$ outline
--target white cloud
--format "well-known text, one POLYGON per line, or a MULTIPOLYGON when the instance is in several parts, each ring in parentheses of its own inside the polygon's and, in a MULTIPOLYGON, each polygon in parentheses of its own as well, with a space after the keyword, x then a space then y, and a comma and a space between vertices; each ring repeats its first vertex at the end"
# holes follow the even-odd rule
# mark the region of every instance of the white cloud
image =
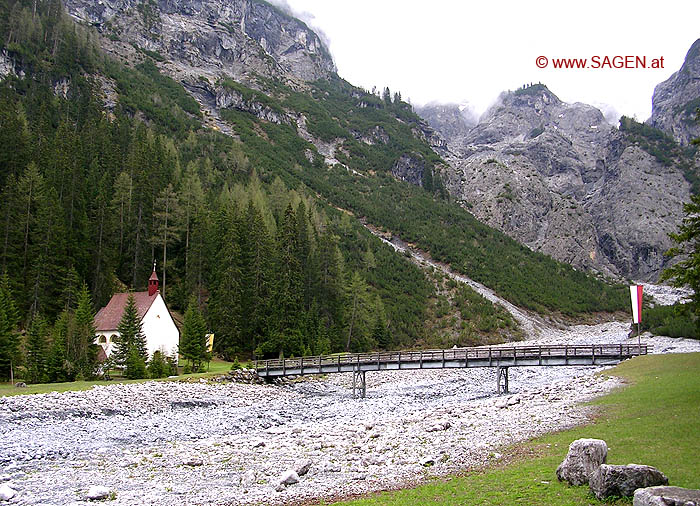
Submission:
POLYGON ((330 37, 329 45, 340 75, 352 83, 367 88, 388 86, 419 105, 434 101, 449 103, 471 103, 480 114, 496 99, 501 91, 516 88, 527 82, 542 82, 566 102, 606 103, 620 114, 646 119, 650 113, 653 88, 679 68, 688 49, 698 36, 697 21, 700 17, 700 4, 677 0, 666 0, 661 7, 657 2, 593 0, 577 4, 567 4, 552 0, 536 2, 455 2, 451 0, 433 0, 428 3, 390 0, 277 0, 297 12, 312 14, 301 16, 313 29, 322 28, 330 37), (551 58, 589 58, 593 56, 637 55, 651 58, 664 56, 665 69, 561 70, 537 68, 534 60, 541 55, 551 58))

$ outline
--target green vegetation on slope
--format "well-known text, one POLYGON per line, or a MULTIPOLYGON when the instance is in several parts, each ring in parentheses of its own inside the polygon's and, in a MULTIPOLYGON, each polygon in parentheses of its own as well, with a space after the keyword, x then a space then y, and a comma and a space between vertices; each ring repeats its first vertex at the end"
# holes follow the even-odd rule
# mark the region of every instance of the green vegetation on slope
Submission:
POLYGON ((677 166, 682 170, 685 178, 691 185, 692 194, 700 194, 700 177, 693 166, 693 158, 697 148, 693 146, 683 148, 676 143, 672 137, 660 130, 643 123, 638 122, 631 118, 623 116, 620 119, 620 131, 624 133, 627 139, 632 143, 638 144, 642 149, 655 157, 658 162, 666 166, 677 166))
POLYGON ((658 306, 651 308, 644 308, 643 318, 641 325, 642 331, 647 330, 656 335, 660 335, 672 337, 681 337, 699 339, 698 328, 693 316, 693 309, 690 303, 684 304, 676 304, 668 306, 658 306))
MULTIPOLYGON (((292 178, 302 182, 333 205, 352 211, 369 222, 399 235, 404 240, 415 243, 437 260, 447 262, 455 269, 490 287, 515 304, 542 312, 557 311, 573 315, 593 311, 613 311, 625 308, 627 303, 623 286, 613 287, 542 254, 533 252, 505 235, 479 222, 468 212, 444 199, 435 198, 435 192, 394 180, 389 172, 402 152, 411 149, 426 161, 424 176, 440 161, 434 153, 430 156, 416 147, 419 142, 412 134, 411 115, 407 112, 401 123, 394 115, 398 107, 393 101, 391 106, 339 80, 329 82, 323 87, 316 83, 317 90, 323 90, 323 98, 315 101, 306 98, 309 131, 315 120, 334 125, 334 138, 343 138, 343 147, 350 151, 355 142, 371 152, 367 156, 375 161, 365 166, 363 156, 335 156, 348 164, 349 170, 339 165, 328 169, 316 154, 311 163, 306 155, 316 150, 312 145, 298 138, 293 127, 273 125, 259 120, 248 113, 233 109, 222 111, 222 117, 232 123, 243 141, 243 148, 253 164, 285 171, 292 178), (351 125, 361 126, 362 135, 371 135, 374 130, 369 126, 378 124, 390 140, 369 145, 353 138, 351 125), (365 103, 378 102, 378 107, 361 106, 365 103), (347 108, 352 102, 355 106, 351 116, 347 108), (374 150, 382 154, 374 156, 374 150)), ((289 108, 291 98, 302 99, 289 90, 284 103, 289 108)), ((281 94, 282 86, 275 83, 273 92, 281 94)), ((433 191, 439 189, 439 177, 432 184, 433 191)))
POLYGON ((434 269, 430 273, 436 288, 436 295, 430 301, 428 308, 427 330, 424 344, 426 348, 446 348, 495 344, 522 339, 522 332, 517 323, 509 312, 499 304, 494 304, 465 284, 445 276, 440 270, 434 269))
MULTIPOLYGON (((0 83, 0 209, 4 247, 0 248, 0 269, 8 274, 7 306, 16 308, 0 331, 0 376, 9 377, 11 362, 17 379, 70 378, 89 377, 94 366, 53 375, 50 363, 72 363, 73 335, 69 324, 84 280, 97 310, 114 292, 143 289, 156 258, 163 293, 171 308, 182 311, 193 294, 207 318, 208 328, 216 334, 216 351, 224 356, 291 355, 412 346, 423 337, 427 300, 434 290, 420 269, 396 254, 346 214, 333 208, 304 187, 294 173, 309 164, 305 155, 310 145, 297 136, 293 126, 268 124, 243 113, 233 120, 244 142, 199 128, 197 103, 175 82, 161 74, 149 59, 131 69, 96 54, 90 70, 113 77, 119 101, 108 115, 103 109, 99 79, 84 78, 86 67, 77 60, 66 75, 58 71, 49 56, 39 61, 11 52, 27 78, 9 77, 0 83), (54 82, 67 82, 65 97, 53 91, 54 82), (31 340, 19 334, 37 322, 31 340)), ((13 2, 11 21, 3 35, 21 45, 23 39, 48 30, 60 10, 40 4, 34 17, 30 1, 13 2)), ((94 50, 87 37, 75 41, 94 50)), ((73 24, 63 23, 60 29, 73 30, 73 24)))
MULTIPOLYGON (((689 488, 700 488, 700 454, 697 450, 700 439, 700 426, 697 422, 697 415, 700 410, 700 353, 680 355, 647 356, 624 362, 607 374, 619 376, 632 384, 593 403, 601 408, 601 415, 590 425, 546 436, 506 450, 506 460, 513 460, 502 467, 472 471, 464 476, 430 482, 417 488, 379 494, 375 496, 346 503, 354 506, 434 504, 451 505, 475 504, 500 506, 505 504, 565 506, 601 504, 589 491, 588 486, 572 487, 556 480, 555 469, 566 455, 570 442, 580 438, 601 438, 609 445, 608 463, 615 464, 641 463, 657 467, 668 476, 671 485, 689 488)), ((631 504, 629 499, 608 500, 605 504, 631 504)))
MULTIPOLYGON (((327 168, 315 147, 298 136, 298 124, 275 125, 233 108, 221 113, 234 127, 241 141, 200 129, 198 105, 177 82, 165 77, 149 58, 130 69, 106 58, 95 45, 88 30, 74 26, 54 1, 35 6, 28 0, 15 0, 4 7, 0 39, 14 45, 9 53, 27 78, 7 77, 0 87, 0 180, 2 195, 1 223, 4 240, 0 257, 24 330, 37 314, 49 321, 37 350, 56 343, 51 325, 62 312, 74 310, 77 290, 85 280, 97 309, 116 291, 142 288, 155 258, 168 280, 161 285, 171 307, 182 310, 193 294, 217 337, 217 351, 227 356, 240 353, 297 354, 330 350, 412 346, 425 341, 425 321, 433 287, 418 268, 400 258, 365 231, 356 218, 364 218, 405 238, 519 304, 542 311, 582 312, 626 307, 622 292, 529 250, 482 224, 457 206, 440 199, 439 158, 422 138, 421 122, 408 105, 386 88, 381 98, 338 79, 310 84, 309 95, 261 78, 266 94, 228 83, 250 101, 261 101, 275 111, 291 109, 307 116, 307 128, 320 138, 339 140, 336 156, 349 167, 327 168), (400 158, 407 156, 416 162, 423 189, 396 181, 390 174, 400 158), (119 100, 106 115, 100 90, 106 76, 114 81, 119 100), (333 207, 353 211, 353 218, 333 207)), ((491 304, 463 288, 462 318, 469 313, 470 340, 508 324, 491 304)))

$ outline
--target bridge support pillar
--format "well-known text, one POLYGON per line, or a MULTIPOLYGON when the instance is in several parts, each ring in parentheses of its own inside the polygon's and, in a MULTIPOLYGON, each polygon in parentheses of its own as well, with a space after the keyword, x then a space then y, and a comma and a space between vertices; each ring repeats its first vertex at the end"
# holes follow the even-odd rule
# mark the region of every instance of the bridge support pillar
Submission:
POLYGON ((366 371, 362 370, 354 370, 353 373, 353 397, 357 397, 359 393, 360 398, 365 398, 366 394, 366 379, 365 375, 366 371))
POLYGON ((502 367, 498 366, 497 369, 497 395, 506 394, 509 392, 509 386, 508 384, 509 380, 508 371, 509 367, 502 367))

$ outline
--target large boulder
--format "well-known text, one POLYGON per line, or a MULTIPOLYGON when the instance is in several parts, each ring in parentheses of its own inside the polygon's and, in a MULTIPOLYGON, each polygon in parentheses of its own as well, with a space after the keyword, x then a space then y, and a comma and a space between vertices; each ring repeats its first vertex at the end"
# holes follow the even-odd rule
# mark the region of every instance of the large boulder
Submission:
POLYGON ((17 492, 13 489, 7 484, 3 484, 1 485, 0 486, 0 500, 3 501, 9 501, 16 496, 17 492))
POLYGON ((570 444, 567 456, 564 460, 558 467, 556 471, 557 478, 561 481, 566 481, 570 484, 576 486, 587 484, 591 475, 603 464, 606 462, 607 454, 607 445, 605 441, 598 439, 579 439, 574 441, 570 444))
POLYGON ((110 497, 111 492, 110 489, 104 486, 98 486, 94 485, 89 487, 86 497, 89 501, 94 501, 104 500, 110 497))
POLYGON ((294 469, 289 469, 282 474, 280 478, 280 483, 285 486, 294 484, 298 483, 300 479, 298 474, 294 469))
POLYGON ((637 489, 634 493, 633 506, 700 506, 700 490, 666 486, 657 486, 653 487, 643 488, 637 489))
POLYGON ((300 477, 306 475, 309 471, 313 465, 313 461, 307 459, 296 463, 295 468, 296 473, 300 477))
POLYGON ((589 480, 589 485, 591 490, 600 501, 611 496, 632 496, 636 489, 668 484, 668 478, 661 472, 652 466, 634 464, 622 465, 612 465, 602 464, 591 476, 589 480))

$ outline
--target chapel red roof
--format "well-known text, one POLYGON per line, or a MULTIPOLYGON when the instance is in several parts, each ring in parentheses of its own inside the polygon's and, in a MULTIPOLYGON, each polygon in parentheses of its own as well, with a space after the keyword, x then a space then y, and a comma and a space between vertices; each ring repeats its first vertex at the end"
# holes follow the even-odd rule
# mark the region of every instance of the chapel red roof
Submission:
MULTIPOLYGON (((118 293, 113 295, 108 304, 99 311, 95 317, 95 327, 97 331, 107 331, 116 329, 122 317, 130 293, 118 293)), ((152 295, 147 292, 133 292, 134 299, 139 317, 141 320, 145 315, 158 295, 158 291, 152 295)))

